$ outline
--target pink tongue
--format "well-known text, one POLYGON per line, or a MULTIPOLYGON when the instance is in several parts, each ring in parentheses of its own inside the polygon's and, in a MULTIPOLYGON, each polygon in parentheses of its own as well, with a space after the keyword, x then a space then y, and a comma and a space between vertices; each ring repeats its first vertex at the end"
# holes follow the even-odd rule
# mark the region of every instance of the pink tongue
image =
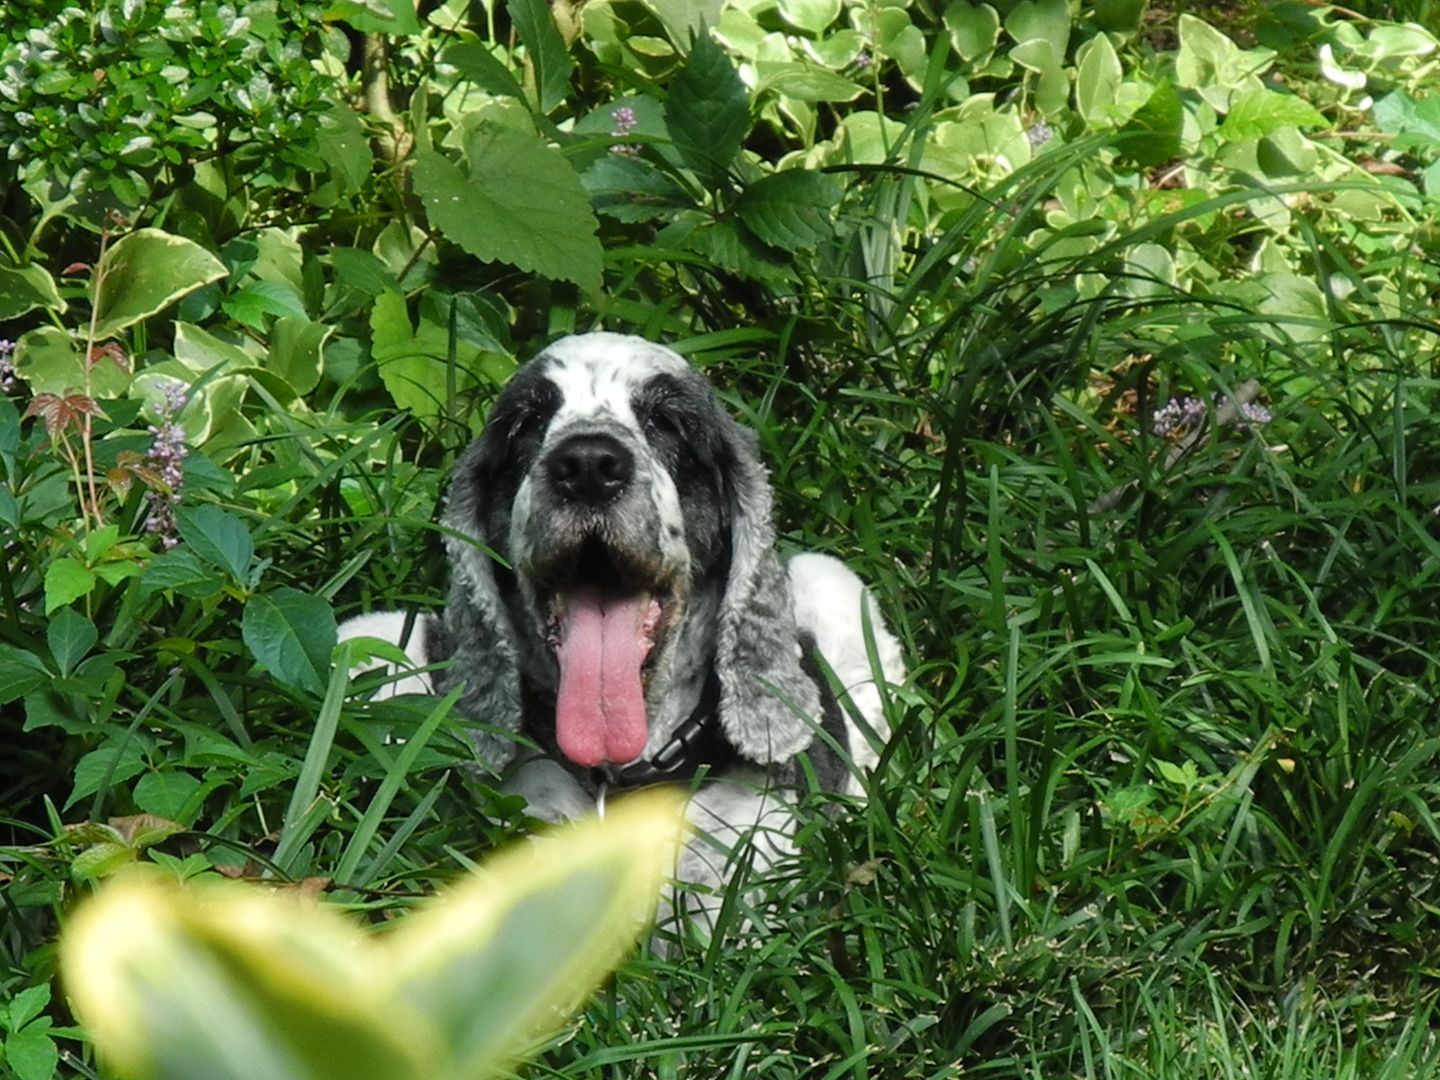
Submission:
POLYGON ((602 763, 625 764, 640 756, 648 735, 640 669, 651 647, 645 625, 651 601, 642 594, 619 596, 584 586, 568 594, 560 626, 560 643, 557 654, 560 672, 555 731, 559 748, 572 762, 588 768, 602 763))

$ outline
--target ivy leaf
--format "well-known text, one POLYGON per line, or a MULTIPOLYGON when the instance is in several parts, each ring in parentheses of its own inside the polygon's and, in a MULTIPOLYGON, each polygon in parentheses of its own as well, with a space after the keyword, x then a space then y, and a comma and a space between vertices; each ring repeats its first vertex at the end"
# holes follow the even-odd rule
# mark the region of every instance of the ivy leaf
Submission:
POLYGON ((113 336, 121 330, 162 310, 191 291, 226 276, 226 268, 214 255, 193 241, 152 228, 142 228, 128 234, 109 247, 96 270, 98 289, 95 340, 100 341, 113 336))
POLYGON ((473 136, 468 149, 470 177, 442 155, 432 151, 418 151, 414 171, 414 187, 423 199, 431 225, 466 251, 483 261, 499 261, 551 278, 571 281, 590 292, 600 289, 602 273, 602 248, 597 238, 598 224, 577 174, 560 153, 529 133, 482 125, 473 136))
POLYGON ((843 194, 838 184, 823 173, 794 169, 767 176, 748 187, 736 205, 736 212, 744 224, 763 242, 790 252, 810 250, 833 235, 832 210, 843 194))
POLYGON ((337 640, 337 626, 330 604, 321 597, 287 587, 281 587, 270 592, 255 595, 246 604, 242 619, 242 639, 252 654, 273 676, 286 684, 319 693, 323 692, 329 671, 330 656, 337 640))
POLYGON ((674 143, 686 164, 713 190, 725 185, 729 165, 738 153, 751 125, 748 93, 726 54, 706 35, 700 35, 695 41, 684 68, 672 79, 665 105, 665 117, 674 143))
POLYGON ((541 113, 548 113, 564 100, 568 93, 570 76, 574 66, 563 38, 556 27, 547 0, 508 0, 507 9, 534 68, 537 93, 541 113))

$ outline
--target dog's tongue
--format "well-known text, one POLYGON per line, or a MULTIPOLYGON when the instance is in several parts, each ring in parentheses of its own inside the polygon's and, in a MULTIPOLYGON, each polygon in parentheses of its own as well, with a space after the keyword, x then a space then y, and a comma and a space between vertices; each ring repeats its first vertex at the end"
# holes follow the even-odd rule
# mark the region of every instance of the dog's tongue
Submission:
POLYGON ((556 716, 556 735, 560 750, 574 763, 588 768, 605 762, 620 765, 633 761, 643 750, 648 737, 641 667, 651 648, 652 600, 644 594, 621 595, 581 586, 565 596, 557 652, 560 675, 556 716))

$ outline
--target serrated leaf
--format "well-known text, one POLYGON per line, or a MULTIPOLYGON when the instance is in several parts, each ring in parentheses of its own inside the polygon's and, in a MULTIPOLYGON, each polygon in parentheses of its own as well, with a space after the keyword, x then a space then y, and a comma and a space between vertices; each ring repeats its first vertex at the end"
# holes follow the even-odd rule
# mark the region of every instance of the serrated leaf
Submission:
POLYGON ((223 300, 222 309, 233 319, 256 330, 264 330, 266 326, 265 316, 305 319, 307 315, 303 304, 292 288, 280 283, 272 281, 254 281, 223 300))
POLYGON ((639 221, 672 217, 676 211, 693 205, 692 201, 675 181, 648 161, 627 155, 607 154, 597 159, 580 177, 598 212, 622 221, 639 221))
POLYGON ((449 239, 480 260, 504 262, 547 277, 574 282, 587 291, 598 291, 602 276, 602 249, 596 235, 599 226, 577 174, 561 154, 532 135, 487 125, 477 129, 468 147, 469 177, 445 157, 433 151, 419 151, 413 173, 415 189, 424 202, 430 223, 449 239))
POLYGON ((822 173, 793 169, 766 177, 748 187, 736 205, 736 212, 744 224, 764 243, 792 252, 810 250, 833 235, 833 208, 840 201, 842 190, 836 182, 822 173))
POLYGON ((338 181, 342 192, 353 193, 362 189, 368 179, 374 164, 374 156, 362 123, 356 111, 343 104, 337 104, 319 117, 319 129, 316 135, 317 148, 338 181))
POLYGON ((146 768, 141 749, 135 739, 121 737, 107 742, 100 748, 84 755, 73 769, 74 787, 63 808, 68 809, 81 799, 98 792, 103 784, 115 785, 128 781, 146 768))
POLYGON ((1134 165, 1147 168, 1156 167, 1170 161, 1179 153, 1183 116, 1183 108, 1178 92, 1167 82, 1156 86, 1150 97, 1121 130, 1116 144, 1119 158, 1134 165))
POLYGON ((245 607, 242 619, 242 638, 252 654, 273 676, 288 685, 321 693, 328 678, 331 652, 337 642, 337 626, 330 604, 321 597, 287 587, 252 596, 245 607))
POLYGON ((23 697, 31 691, 49 682, 51 677, 42 660, 32 653, 11 645, 0 644, 0 704, 5 704, 23 697))
POLYGON ((42 1023, 38 1022, 11 1034, 5 1040, 5 1063, 14 1073, 17 1080, 52 1080, 58 1063, 58 1050, 48 1032, 49 1024, 48 1019, 42 1023))
POLYGON ((484 45, 479 43, 462 43, 449 47, 442 56, 443 62, 454 66, 464 78, 492 94, 524 100, 524 90, 508 67, 484 45))
POLYGON ((481 359, 481 350, 457 334, 455 343, 455 371, 450 370, 450 330, 421 315, 418 328, 412 326, 405 298, 398 293, 387 292, 377 297, 371 311, 371 354, 383 383, 398 407, 419 418, 433 418, 447 415, 452 403, 450 397, 452 389, 457 396, 471 391, 478 384, 472 370, 481 359))
POLYGON ((60 675, 69 675, 94 646, 98 640, 98 631, 93 622, 72 608, 63 608, 50 621, 47 627, 47 643, 60 675))
POLYGON ((685 162, 709 188, 718 189, 726 184, 729 165, 738 153, 751 125, 748 93, 726 54, 706 34, 697 37, 684 67, 671 81, 665 103, 666 122, 675 146, 685 162))
POLYGON ((535 72, 535 80, 541 113, 548 113, 567 97, 570 75, 574 66, 564 40, 555 25, 547 0, 507 0, 506 6, 535 72))
POLYGON ((51 997, 50 987, 48 983, 39 983, 15 994, 8 1005, 8 1030, 15 1031, 23 1027, 31 1020, 43 1012, 51 997))
POLYGON ((1235 140, 1262 137, 1288 126, 1306 129, 1322 128, 1329 124, 1325 116, 1304 100, 1294 95, 1261 88, 1239 92, 1232 98, 1230 108, 1219 131, 1222 137, 1235 140))
POLYGON ((69 557, 63 557, 52 562, 46 569, 44 580, 45 613, 49 615, 91 592, 97 581, 96 575, 76 559, 69 557))
POLYGON ((248 530, 240 519, 216 506, 204 505, 196 507, 182 507, 177 514, 178 530, 182 539, 191 551, 201 559, 220 569, 225 570, 239 583, 246 582, 254 552, 253 543, 248 530))
POLYGON ((96 270, 98 293, 95 338, 99 341, 113 336, 120 330, 159 312, 189 292, 226 276, 226 268, 214 255, 193 241, 152 228, 142 228, 129 233, 109 247, 96 270))
POLYGON ((215 569, 203 564, 193 551, 181 548, 161 554, 149 563, 141 575, 141 587, 147 594, 159 591, 176 591, 187 597, 202 598, 212 595, 224 587, 224 582, 215 569))
POLYGON ((179 820, 182 812, 191 797, 200 787, 200 780, 190 773, 176 770, 147 773, 138 780, 133 791, 134 802, 143 811, 161 818, 179 820))

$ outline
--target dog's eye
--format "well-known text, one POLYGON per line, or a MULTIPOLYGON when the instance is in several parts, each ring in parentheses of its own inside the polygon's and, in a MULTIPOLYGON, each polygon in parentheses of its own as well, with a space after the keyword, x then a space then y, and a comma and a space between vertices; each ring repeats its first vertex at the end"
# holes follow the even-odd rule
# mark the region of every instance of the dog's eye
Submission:
POLYGON ((538 432, 544 422, 545 418, 542 414, 532 410, 521 410, 513 416, 508 427, 508 439, 512 442, 522 439, 538 432))
POLYGON ((641 421, 647 437, 664 436, 683 439, 685 435, 684 425, 673 412, 662 407, 653 407, 642 411, 641 421))

